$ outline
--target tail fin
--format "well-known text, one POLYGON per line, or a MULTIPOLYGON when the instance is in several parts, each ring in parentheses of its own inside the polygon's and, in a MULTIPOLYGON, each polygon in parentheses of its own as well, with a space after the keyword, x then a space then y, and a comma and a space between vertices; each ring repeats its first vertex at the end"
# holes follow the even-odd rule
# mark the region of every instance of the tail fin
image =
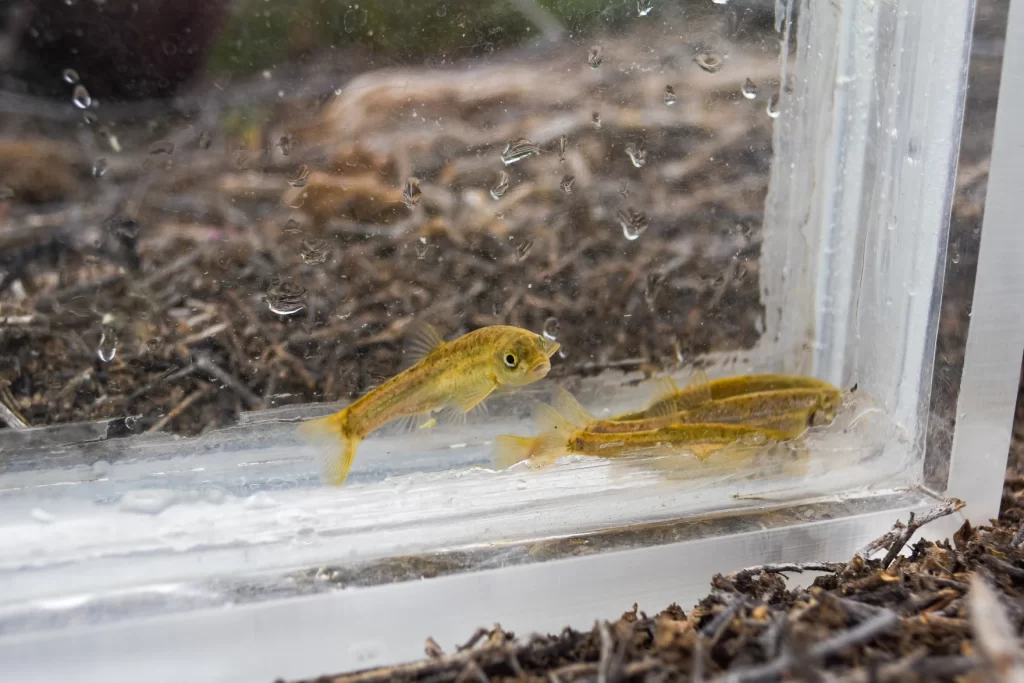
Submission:
POLYGON ((342 486, 346 480, 353 463, 361 438, 356 435, 347 433, 347 408, 331 415, 302 423, 298 429, 299 435, 316 449, 320 460, 322 478, 328 486, 342 486))
POLYGON ((496 469, 506 469, 518 463, 531 458, 535 451, 538 439, 534 437, 528 437, 509 435, 500 435, 495 439, 493 447, 493 461, 496 469))

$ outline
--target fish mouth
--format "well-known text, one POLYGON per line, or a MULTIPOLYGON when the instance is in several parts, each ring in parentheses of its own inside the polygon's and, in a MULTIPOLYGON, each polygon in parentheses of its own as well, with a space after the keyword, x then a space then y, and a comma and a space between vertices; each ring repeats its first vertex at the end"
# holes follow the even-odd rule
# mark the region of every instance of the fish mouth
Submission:
POLYGON ((540 378, 545 376, 551 370, 551 363, 547 360, 541 360, 529 369, 528 374, 532 377, 536 377, 540 378))

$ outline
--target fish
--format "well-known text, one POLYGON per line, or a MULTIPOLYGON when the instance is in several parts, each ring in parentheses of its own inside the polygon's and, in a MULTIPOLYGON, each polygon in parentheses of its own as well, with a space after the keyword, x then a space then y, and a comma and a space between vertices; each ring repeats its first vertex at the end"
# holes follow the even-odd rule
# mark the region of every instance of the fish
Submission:
POLYGON ((551 405, 539 402, 533 411, 539 434, 534 437, 503 435, 497 437, 493 445, 492 459, 496 469, 506 469, 520 462, 529 461, 534 467, 546 467, 561 457, 573 454, 611 458, 642 454, 676 454, 683 451, 692 454, 702 461, 712 454, 732 445, 745 446, 757 446, 785 441, 787 437, 784 433, 764 428, 756 428, 738 424, 673 424, 656 429, 624 433, 604 433, 588 431, 581 415, 574 414, 564 415, 551 405))
POLYGON ((342 486, 348 477, 359 445, 371 432, 392 421, 401 420, 406 430, 432 427, 437 421, 431 414, 439 412, 450 423, 461 424, 469 412, 477 408, 495 390, 522 387, 543 379, 551 369, 550 359, 560 345, 532 331, 512 326, 497 325, 480 328, 451 341, 444 341, 437 329, 428 323, 418 321, 410 325, 405 340, 406 369, 370 391, 343 409, 330 415, 301 423, 298 430, 300 437, 316 446, 321 460, 321 474, 327 485, 342 486))
POLYGON ((831 397, 840 396, 839 390, 830 383, 808 376, 777 374, 742 375, 718 379, 709 382, 704 371, 698 371, 687 386, 680 389, 672 379, 667 377, 659 381, 654 397, 644 408, 614 416, 611 420, 622 421, 635 420, 688 410, 708 403, 747 394, 798 389, 818 390, 831 397))

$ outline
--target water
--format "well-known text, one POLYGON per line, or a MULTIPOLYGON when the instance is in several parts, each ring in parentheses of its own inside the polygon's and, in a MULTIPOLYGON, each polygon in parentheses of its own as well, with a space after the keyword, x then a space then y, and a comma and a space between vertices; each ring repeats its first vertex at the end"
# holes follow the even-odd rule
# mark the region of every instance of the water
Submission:
POLYGON ((491 197, 496 201, 502 197, 509 188, 509 177, 507 173, 503 171, 499 171, 495 185, 491 188, 490 193, 491 197))
POLYGON ((769 100, 766 107, 766 112, 770 118, 776 118, 780 115, 779 102, 779 93, 774 93, 769 100))
POLYGON ((278 315, 287 316, 293 315, 306 308, 306 288, 292 281, 275 279, 271 283, 266 293, 266 301, 270 310, 278 315))
POLYGON ((617 212, 617 217, 624 235, 627 240, 633 241, 637 239, 647 230, 649 223, 647 216, 643 213, 637 211, 632 208, 617 212))
POLYGON ((302 242, 302 248, 300 252, 300 257, 305 265, 321 265, 326 262, 330 252, 329 246, 325 240, 311 240, 302 242))
POLYGON ((79 75, 77 71, 71 68, 68 68, 63 71, 62 76, 64 82, 71 85, 75 85, 79 83, 80 79, 79 75))
POLYGON ((560 332, 560 324, 557 318, 553 317, 548 317, 544 322, 542 328, 542 335, 547 339, 553 341, 557 340, 560 332))
POLYGON ((670 85, 665 87, 663 99, 664 103, 669 106, 675 105, 677 101, 677 97, 674 88, 670 85))
POLYGON ((501 160, 506 166, 520 161, 540 152, 540 148, 534 143, 528 139, 524 138, 519 138, 507 144, 501 155, 501 160))
POLYGON ((288 182, 292 187, 299 188, 305 187, 308 182, 311 171, 307 165, 300 165, 295 171, 293 175, 289 177, 288 182))
POLYGON ((80 109, 88 109, 92 104, 92 99, 87 89, 83 85, 79 84, 74 87, 72 94, 72 101, 74 105, 80 109))
POLYGON ((407 207, 411 209, 418 205, 422 194, 419 178, 411 177, 406 182, 403 191, 403 201, 407 207))
POLYGON ((653 10, 652 0, 637 0, 637 12, 640 17, 647 16, 653 10))
POLYGON ((722 57, 714 53, 701 52, 694 56, 694 61, 700 68, 709 73, 716 73, 722 68, 724 61, 722 57))
POLYGON ((744 83, 741 89, 741 93, 746 99, 751 100, 756 98, 758 94, 758 89, 756 84, 749 78, 747 78, 744 83))
POLYGON ((630 159, 634 167, 641 168, 646 164, 647 157, 646 152, 642 145, 634 145, 630 144, 625 148, 625 152, 630 159))

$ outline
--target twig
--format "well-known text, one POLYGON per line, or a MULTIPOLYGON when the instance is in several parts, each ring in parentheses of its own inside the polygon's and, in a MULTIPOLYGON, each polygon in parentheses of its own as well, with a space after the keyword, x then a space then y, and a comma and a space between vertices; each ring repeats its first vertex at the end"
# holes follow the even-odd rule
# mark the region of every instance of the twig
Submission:
POLYGON ((15 401, 13 397, 10 393, 6 382, 0 382, 0 421, 4 422, 8 428, 17 430, 29 428, 31 425, 17 410, 15 401))
POLYGON ((901 683, 908 680, 920 680, 924 681, 953 679, 968 673, 978 667, 980 663, 979 658, 968 656, 938 656, 909 658, 883 665, 876 670, 862 668, 830 679, 830 683, 901 683))
MULTIPOLYGON (((833 655, 845 649, 868 641, 889 631, 899 623, 899 616, 894 612, 885 608, 871 619, 811 647, 808 653, 810 657, 820 660, 833 655)), ((767 664, 729 673, 714 680, 718 683, 750 683, 773 680, 792 666, 795 659, 787 653, 767 664)))
POLYGON ((597 683, 607 683, 618 680, 622 662, 621 654, 608 626, 607 622, 601 621, 598 625, 600 641, 600 656, 597 673, 597 683))
POLYGON ((747 568, 728 574, 725 578, 732 581, 751 577, 763 573, 771 574, 792 572, 799 573, 806 571, 818 571, 835 573, 845 565, 835 563, 821 562, 805 562, 803 563, 775 563, 759 565, 747 568))
POLYGON ((858 554, 865 558, 880 548, 888 548, 888 552, 882 561, 882 568, 888 568, 919 528, 935 520, 961 510, 966 505, 960 499, 951 498, 928 512, 920 520, 911 512, 907 525, 897 522, 893 529, 864 547, 858 554))
POLYGON ((224 370, 206 356, 201 356, 195 360, 195 368, 205 371, 217 380, 230 388, 253 409, 262 405, 261 399, 257 396, 237 378, 224 370))
POLYGON ((154 433, 159 431, 173 419, 179 415, 196 401, 206 395, 212 387, 210 385, 206 385, 188 395, 176 406, 162 418, 148 429, 145 433, 154 433))
POLYGON ((1024 657, 1017 638, 1015 629, 995 592, 981 576, 976 573, 971 576, 968 604, 971 624, 979 649, 1002 683, 1024 683, 1024 657))

